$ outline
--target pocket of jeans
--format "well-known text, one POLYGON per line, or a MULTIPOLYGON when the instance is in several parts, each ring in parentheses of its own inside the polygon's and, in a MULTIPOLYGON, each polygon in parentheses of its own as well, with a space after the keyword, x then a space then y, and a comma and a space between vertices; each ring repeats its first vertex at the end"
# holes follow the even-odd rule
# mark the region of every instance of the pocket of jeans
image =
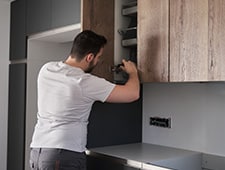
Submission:
POLYGON ((52 170, 56 170, 60 169, 58 168, 57 167, 56 161, 51 161, 47 160, 49 161, 41 161, 39 165, 39 168, 43 169, 52 170))
POLYGON ((79 163, 81 162, 77 162, 72 160, 60 160, 59 165, 60 169, 72 170, 77 169, 83 169, 81 168, 83 165, 79 163))

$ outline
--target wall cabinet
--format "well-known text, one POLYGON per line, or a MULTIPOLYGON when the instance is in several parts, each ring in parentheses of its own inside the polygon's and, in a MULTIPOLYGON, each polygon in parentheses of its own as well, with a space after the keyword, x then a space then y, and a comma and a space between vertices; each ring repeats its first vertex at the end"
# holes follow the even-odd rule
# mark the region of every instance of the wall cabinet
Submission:
POLYGON ((142 82, 168 82, 168 69, 169 59, 168 52, 169 54, 168 47, 169 47, 168 40, 169 39, 168 32, 168 26, 169 22, 168 17, 169 8, 168 10, 169 0, 139 0, 138 3, 138 44, 138 68, 140 72, 140 77, 142 82))
POLYGON ((44 0, 38 1, 32 0, 28 0, 27 9, 27 35, 28 35, 45 31, 60 27, 78 23, 81 23, 81 30, 90 29, 96 32, 105 36, 108 41, 104 51, 104 55, 103 58, 97 67, 94 69, 93 74, 97 75, 113 82, 113 73, 110 72, 110 68, 113 64, 114 55, 113 50, 114 43, 113 39, 114 33, 114 22, 112 22, 114 19, 114 0, 100 1, 102 0, 67 0, 66 2, 62 0, 44 0))
POLYGON ((170 47, 170 81, 205 81, 209 80, 208 77, 208 32, 211 32, 208 29, 208 5, 207 1, 197 0, 193 0, 186 2, 179 1, 174 2, 173 0, 170 4, 170 37, 169 41, 170 47))
MULTIPOLYGON (((212 1, 192 0, 188 1, 176 0, 177 1, 161 0, 137 0, 138 11, 137 18, 138 22, 137 29, 137 62, 142 82, 171 82, 206 81, 225 81, 225 68, 223 67, 225 60, 223 56, 224 52, 225 38, 223 29, 225 21, 223 8, 225 4, 224 0, 212 1)), ((118 23, 113 22, 116 13, 114 0, 103 1, 97 0, 70 0, 66 3, 61 0, 39 0, 38 2, 34 0, 27 0, 27 4, 21 0, 12 2, 12 20, 10 48, 10 58, 26 58, 25 52, 26 50, 26 35, 32 34, 63 26, 81 22, 81 29, 91 29, 106 36, 108 43, 105 49, 103 59, 93 73, 99 76, 107 79, 113 81, 113 75, 110 71, 110 66, 114 64, 114 59, 117 49, 114 51, 114 44, 117 45, 114 40, 115 36, 114 25, 118 23), (26 20, 24 15, 27 15, 26 20)))
POLYGON ((38 0, 40 1, 32 0, 27 0, 27 23, 26 21, 27 35, 28 35, 44 31, 49 30, 51 27, 51 0, 38 0))
POLYGON ((81 1, 79 0, 67 0, 66 2, 62 0, 38 0, 40 1, 32 0, 27 0, 27 35, 28 35, 45 31, 56 28, 73 24, 78 23, 80 23, 80 14, 81 4, 80 6, 81 1))
POLYGON ((13 1, 11 4, 11 9, 10 28, 10 60, 18 59, 22 59, 26 58, 26 27, 25 23, 26 19, 26 5, 25 0, 21 0, 17 1, 13 1))
POLYGON ((52 0, 52 13, 51 11, 52 19, 52 28, 55 28, 69 25, 82 22, 81 21, 81 0, 52 0))
POLYGON ((174 1, 162 0, 140 0, 138 3, 138 67, 140 71, 142 82, 177 82, 200 81, 225 81, 225 70, 223 66, 225 62, 225 58, 223 56, 225 52, 223 47, 225 44, 225 40, 224 36, 225 32, 223 28, 225 24, 224 14, 225 14, 224 10, 222 10, 225 5, 223 0, 214 1, 206 0, 208 1, 196 0, 185 1, 179 0, 174 1))
POLYGON ((92 156, 94 155, 88 155, 87 158, 87 162, 88 162, 87 166, 87 170, 141 170, 141 169, 134 167, 133 167, 126 165, 125 160, 122 164, 120 158, 112 157, 103 155, 92 156))

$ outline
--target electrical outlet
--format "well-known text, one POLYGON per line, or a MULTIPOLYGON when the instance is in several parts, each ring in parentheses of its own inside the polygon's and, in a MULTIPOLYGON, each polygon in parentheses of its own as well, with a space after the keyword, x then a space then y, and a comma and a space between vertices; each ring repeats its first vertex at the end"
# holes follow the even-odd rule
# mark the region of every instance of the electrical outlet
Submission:
POLYGON ((167 118, 157 117, 150 117, 149 125, 150 124, 152 126, 156 126, 166 128, 171 128, 171 118, 167 118))

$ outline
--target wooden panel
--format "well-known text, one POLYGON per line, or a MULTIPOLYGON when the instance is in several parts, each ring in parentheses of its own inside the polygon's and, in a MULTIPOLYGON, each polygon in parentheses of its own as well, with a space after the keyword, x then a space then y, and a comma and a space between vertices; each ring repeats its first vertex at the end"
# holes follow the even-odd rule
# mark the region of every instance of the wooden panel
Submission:
POLYGON ((142 82, 168 82, 168 23, 169 0, 139 0, 138 3, 138 43, 138 66, 140 73, 140 75, 142 82))
POLYGON ((170 3, 170 81, 207 81, 208 77, 208 15, 208 5, 207 1, 201 0, 171 0, 170 3))
POLYGON ((82 3, 82 17, 81 21, 83 30, 88 29, 92 30, 99 34, 104 35, 107 39, 108 41, 106 46, 105 47, 102 60, 98 65, 93 71, 93 74, 100 76, 112 81, 113 79, 113 74, 111 73, 109 68, 114 64, 114 0, 109 0, 105 1, 99 0, 83 0, 82 3))
POLYGON ((207 78, 211 81, 225 80, 225 66, 224 68, 225 62, 225 55, 224 57, 225 51, 225 28, 224 30, 225 24, 225 1, 223 0, 209 0, 209 37, 208 42, 209 40, 209 47, 208 45, 209 51, 209 60, 208 66, 209 72, 209 78, 207 78))

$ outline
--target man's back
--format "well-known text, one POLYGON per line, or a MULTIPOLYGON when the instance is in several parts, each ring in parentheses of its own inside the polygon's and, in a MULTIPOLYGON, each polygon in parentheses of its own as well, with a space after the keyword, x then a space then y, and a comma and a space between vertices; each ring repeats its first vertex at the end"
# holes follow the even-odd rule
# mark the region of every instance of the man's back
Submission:
POLYGON ((36 125, 31 147, 60 148, 79 152, 83 152, 85 150, 88 119, 93 102, 97 100, 104 101, 114 87, 114 85, 104 80, 90 74, 86 73, 82 70, 80 68, 72 67, 62 62, 51 62, 44 65, 40 71, 38 78, 38 121, 36 125))

